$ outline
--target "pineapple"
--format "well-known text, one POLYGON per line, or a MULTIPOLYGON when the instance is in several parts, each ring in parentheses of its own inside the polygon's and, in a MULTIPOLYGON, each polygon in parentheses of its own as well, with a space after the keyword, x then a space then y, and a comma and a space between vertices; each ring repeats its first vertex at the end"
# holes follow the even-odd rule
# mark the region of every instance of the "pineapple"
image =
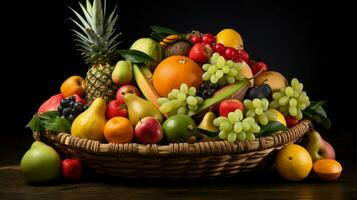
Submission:
POLYGON ((86 91, 86 100, 90 103, 98 97, 102 97, 107 102, 113 98, 117 89, 117 85, 112 82, 111 77, 112 72, 114 69, 114 65, 118 60, 118 56, 116 52, 116 49, 119 43, 116 41, 120 34, 121 33, 115 33, 116 29, 114 27, 118 17, 115 13, 117 6, 108 16, 106 12, 106 0, 104 0, 104 6, 103 8, 101 0, 94 0, 92 4, 87 0, 86 7, 83 4, 79 3, 83 13, 83 17, 71 7, 71 9, 78 18, 79 21, 71 20, 79 27, 80 31, 74 30, 75 41, 86 63, 91 66, 86 75, 86 82, 87 86, 86 91))

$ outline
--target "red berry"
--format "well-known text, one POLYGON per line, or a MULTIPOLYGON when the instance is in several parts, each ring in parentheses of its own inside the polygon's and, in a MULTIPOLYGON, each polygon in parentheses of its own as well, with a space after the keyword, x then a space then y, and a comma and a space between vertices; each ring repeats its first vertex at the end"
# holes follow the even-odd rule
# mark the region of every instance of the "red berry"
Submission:
POLYGON ((227 48, 226 48, 224 56, 226 60, 233 60, 231 59, 235 58, 236 54, 236 50, 234 48, 230 47, 229 47, 227 48))
POLYGON ((299 123, 299 119, 298 121, 296 118, 289 115, 290 116, 285 117, 286 123, 288 128, 289 128, 293 127, 299 123))
POLYGON ((241 49, 239 49, 237 53, 239 55, 237 56, 243 59, 241 60, 245 60, 243 61, 248 62, 250 57, 248 53, 245 51, 241 49))
POLYGON ((223 44, 219 43, 217 43, 216 45, 215 43, 214 50, 220 54, 220 55, 224 55, 225 53, 226 48, 223 44))
POLYGON ((199 43, 203 42, 202 41, 202 38, 198 35, 193 35, 191 38, 191 40, 194 44, 199 43))
POLYGON ((215 38, 212 34, 204 34, 202 37, 202 42, 207 44, 214 43, 216 39, 215 38))

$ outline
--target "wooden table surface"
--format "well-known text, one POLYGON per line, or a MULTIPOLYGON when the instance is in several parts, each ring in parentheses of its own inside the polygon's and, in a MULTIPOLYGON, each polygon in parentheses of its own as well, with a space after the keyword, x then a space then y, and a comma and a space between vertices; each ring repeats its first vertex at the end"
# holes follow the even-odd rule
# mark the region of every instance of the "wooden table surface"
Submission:
MULTIPOLYGON (((31 185, 26 182, 21 174, 18 164, 19 157, 22 153, 16 154, 19 150, 15 151, 16 156, 9 156, 4 159, 0 159, 0 199, 91 199, 155 199, 159 198, 170 199, 203 199, 207 200, 214 199, 331 199, 335 200, 344 199, 357 199, 357 159, 354 153, 357 153, 355 146, 351 144, 351 139, 347 136, 334 140, 333 144, 336 149, 338 157, 344 168, 343 174, 337 182, 325 182, 312 175, 303 181, 299 182, 288 182, 283 179, 273 171, 257 172, 242 175, 231 179, 186 181, 164 180, 128 180, 117 178, 102 177, 91 175, 86 177, 79 182, 69 182, 59 181, 45 185, 31 185)), ((32 141, 28 141, 24 148, 20 151, 24 151, 28 148, 32 141)), ((7 150, 8 155, 12 155, 10 149, 7 150)))

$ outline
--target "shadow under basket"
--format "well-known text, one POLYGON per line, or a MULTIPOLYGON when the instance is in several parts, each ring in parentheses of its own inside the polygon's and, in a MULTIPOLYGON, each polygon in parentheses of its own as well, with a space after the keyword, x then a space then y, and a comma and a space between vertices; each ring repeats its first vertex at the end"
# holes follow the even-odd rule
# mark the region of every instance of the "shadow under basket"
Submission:
POLYGON ((253 141, 244 141, 233 144, 226 141, 204 142, 200 142, 191 144, 185 143, 172 143, 168 145, 145 145, 133 143, 124 144, 102 143, 98 141, 83 139, 78 137, 74 137, 67 133, 35 132, 33 134, 35 140, 40 140, 56 149, 62 157, 67 158, 67 157, 80 159, 84 165, 99 174, 129 178, 207 178, 230 177, 237 175, 240 173, 255 170, 262 166, 266 166, 266 161, 270 159, 275 150, 278 150, 287 145, 295 142, 312 129, 312 123, 307 120, 303 120, 299 124, 285 132, 280 132, 264 137, 260 137, 253 141))

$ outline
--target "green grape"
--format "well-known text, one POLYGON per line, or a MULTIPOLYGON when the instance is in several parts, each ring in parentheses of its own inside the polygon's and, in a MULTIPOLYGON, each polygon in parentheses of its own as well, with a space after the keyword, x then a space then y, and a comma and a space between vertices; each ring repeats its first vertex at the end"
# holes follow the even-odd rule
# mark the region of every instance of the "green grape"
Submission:
POLYGON ((269 121, 267 115, 268 114, 262 113, 264 114, 258 115, 258 119, 261 125, 262 124, 263 125, 267 125, 269 121))
POLYGON ((255 140, 255 135, 252 133, 248 133, 250 134, 246 134, 246 140, 251 141, 255 140))
POLYGON ((262 99, 261 99, 263 110, 267 110, 269 106, 269 100, 265 98, 264 98, 262 99))
POLYGON ((174 108, 179 108, 182 104, 181 105, 182 102, 180 100, 176 99, 175 100, 171 100, 171 102, 174 108))
POLYGON ((219 68, 215 65, 211 65, 209 69, 208 70, 209 73, 211 74, 215 74, 218 69, 219 68))
POLYGON ((256 123, 253 117, 249 117, 245 118, 242 122, 246 122, 250 124, 251 125, 255 124, 256 123))
POLYGON ((170 100, 175 99, 177 98, 177 94, 180 93, 180 90, 176 89, 173 89, 168 95, 168 97, 170 100))
POLYGON ((232 124, 228 121, 224 121, 220 123, 219 129, 225 131, 226 132, 230 132, 233 128, 232 124))
POLYGON ((224 131, 220 131, 218 135, 220 139, 226 139, 228 134, 226 134, 228 133, 224 131))
POLYGON ((198 106, 196 105, 189 105, 187 106, 190 111, 197 111, 198 110, 198 106))
POLYGON ((226 63, 227 66, 230 67, 234 67, 235 63, 231 60, 228 60, 226 63))
POLYGON ((288 107, 290 106, 287 105, 279 107, 279 111, 283 113, 283 114, 288 112, 288 107))
POLYGON ((234 125, 233 130, 237 133, 241 132, 243 129, 242 123, 240 122, 236 122, 234 125))
POLYGON ((293 78, 291 81, 291 85, 295 90, 295 88, 299 83, 298 79, 297 78, 293 78))
POLYGON ((185 94, 189 93, 188 92, 188 87, 186 83, 182 83, 180 86, 180 91, 185 94))
POLYGON ((211 75, 210 80, 211 83, 216 84, 218 82, 218 78, 214 75, 211 75))
POLYGON ((303 84, 301 83, 299 83, 295 88, 296 91, 301 92, 302 92, 303 88, 303 84))
POLYGON ((215 118, 213 122, 213 123, 215 126, 219 126, 221 122, 228 120, 226 118, 221 116, 222 117, 215 118))
POLYGON ((240 141, 242 141, 246 139, 246 134, 243 130, 242 132, 238 132, 237 136, 240 141))
POLYGON ((249 109, 252 109, 253 108, 252 101, 248 99, 245 99, 243 102, 244 106, 249 109))
POLYGON ((247 122, 242 122, 243 130, 245 131, 249 131, 250 129, 251 128, 249 123, 247 122))
POLYGON ((237 138, 237 134, 234 132, 230 132, 229 134, 228 132, 227 140, 228 142, 233 143, 235 142, 237 138))
POLYGON ((187 115, 191 116, 195 114, 195 112, 191 110, 190 109, 187 113, 187 115))
POLYGON ((255 123, 252 125, 251 124, 251 128, 252 132, 256 133, 260 132, 261 129, 259 125, 255 123))
POLYGON ((277 120, 277 116, 275 112, 273 110, 269 109, 266 111, 266 114, 268 118, 269 121, 276 121, 277 120))
POLYGON ((255 115, 255 110, 251 109, 247 111, 246 114, 247 117, 254 117, 255 115))
POLYGON ((179 109, 178 107, 177 114, 180 114, 185 115, 187 112, 187 107, 180 107, 179 109))
POLYGON ((291 98, 289 101, 289 105, 293 107, 296 107, 298 103, 296 99, 295 98, 291 98))
POLYGON ((214 53, 213 53, 209 61, 211 64, 216 64, 218 59, 220 56, 220 54, 216 52, 214 53))
POLYGON ((212 64, 207 63, 202 65, 202 69, 205 71, 209 71, 208 70, 211 65, 212 64))
POLYGON ((190 87, 188 91, 188 95, 193 96, 197 95, 196 94, 196 88, 194 87, 190 87))
POLYGON ((228 76, 227 75, 226 80, 229 84, 234 84, 235 82, 235 78, 230 76, 228 76))
POLYGON ((287 87, 285 90, 285 92, 286 96, 291 97, 294 95, 294 89, 291 87, 287 87))
POLYGON ((235 77, 236 80, 243 80, 244 79, 244 75, 243 77, 242 73, 237 73, 237 75, 235 77))
POLYGON ((278 100, 285 95, 282 94, 284 93, 279 92, 274 92, 272 96, 272 97, 274 100, 278 100))
POLYGON ((186 99, 187 104, 190 105, 197 105, 197 99, 196 98, 192 96, 188 96, 186 99))
POLYGON ((299 110, 303 110, 308 106, 304 103, 299 104, 297 107, 299 110))
POLYGON ((289 97, 285 96, 281 98, 280 98, 278 102, 279 102, 279 105, 284 106, 289 102, 289 97))
POLYGON ((293 96, 294 98, 298 98, 300 94, 298 91, 294 91, 294 95, 293 96))
POLYGON ((288 111, 291 116, 296 116, 297 114, 297 108, 292 106, 290 106, 288 110, 288 111))
POLYGON ((237 113, 234 112, 230 112, 228 115, 228 120, 231 121, 229 122, 233 124, 237 122, 238 120, 239 122, 239 117, 237 113))
POLYGON ((301 120, 303 117, 302 111, 298 109, 297 114, 295 117, 297 118, 295 119, 301 120))
POLYGON ((228 75, 233 77, 237 75, 236 74, 239 72, 235 69, 233 68, 229 68, 231 69, 229 70, 228 75))
POLYGON ((179 99, 181 101, 185 101, 186 99, 186 94, 181 92, 177 94, 177 99, 179 99))
POLYGON ((241 110, 237 109, 233 112, 237 115, 238 119, 238 121, 241 121, 243 118, 243 114, 241 110))
POLYGON ((226 61, 223 56, 219 56, 217 60, 217 63, 216 63, 219 68, 223 68, 226 64, 226 61))
POLYGON ((197 96, 195 97, 198 105, 203 103, 204 99, 201 97, 197 96))
POLYGON ((163 103, 159 108, 160 112, 163 113, 167 113, 171 112, 174 108, 174 106, 172 102, 170 101, 163 103))
POLYGON ((230 68, 229 66, 223 66, 222 69, 222 71, 226 74, 229 72, 230 68))
POLYGON ((261 100, 257 98, 253 100, 252 103, 253 107, 258 108, 262 106, 261 100))
POLYGON ((181 101, 181 105, 179 106, 183 107, 186 107, 187 104, 186 101, 181 101))
POLYGON ((210 80, 210 76, 212 75, 208 72, 204 72, 202 76, 202 80, 206 81, 210 80))
POLYGON ((274 100, 270 102, 270 107, 273 108, 278 108, 279 106, 278 100, 274 100))
POLYGON ((215 74, 218 79, 219 77, 219 79, 223 77, 224 75, 223 71, 221 70, 217 70, 215 74))
POLYGON ((256 108, 255 109, 255 114, 260 115, 263 113, 263 109, 260 107, 256 108))
POLYGON ((164 103, 169 101, 169 99, 165 97, 160 97, 162 98, 158 98, 157 102, 160 106, 161 105, 164 103))

